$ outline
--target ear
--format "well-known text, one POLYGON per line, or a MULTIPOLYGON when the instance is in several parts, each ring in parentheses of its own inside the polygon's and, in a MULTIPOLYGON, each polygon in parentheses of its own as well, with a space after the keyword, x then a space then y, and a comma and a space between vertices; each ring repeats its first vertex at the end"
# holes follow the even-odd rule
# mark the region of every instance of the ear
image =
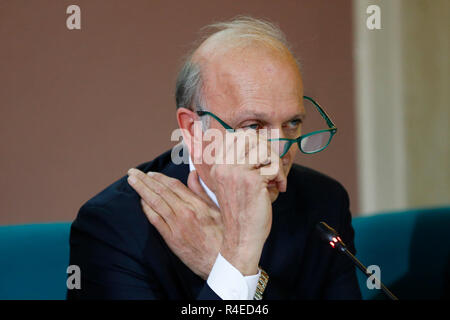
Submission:
POLYGON ((195 114, 193 111, 186 108, 178 108, 176 113, 177 117, 177 122, 180 129, 187 130, 192 136, 193 134, 193 127, 195 119, 195 114))
POLYGON ((177 108, 177 121, 178 125, 181 130, 183 137, 184 142, 188 148, 190 154, 193 155, 193 151, 195 150, 196 140, 194 139, 202 139, 201 133, 202 134, 201 126, 197 121, 195 112, 186 108, 177 108))

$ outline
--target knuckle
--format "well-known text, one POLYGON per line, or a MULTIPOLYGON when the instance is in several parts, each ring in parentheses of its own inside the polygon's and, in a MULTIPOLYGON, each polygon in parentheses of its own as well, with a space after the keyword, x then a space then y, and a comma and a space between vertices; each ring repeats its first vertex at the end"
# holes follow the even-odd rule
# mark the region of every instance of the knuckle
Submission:
POLYGON ((159 216, 155 213, 150 211, 146 212, 148 213, 147 216, 149 220, 152 224, 157 225, 155 226, 159 225, 159 220, 160 222, 159 216))
POLYGON ((171 177, 168 181, 168 187, 172 189, 175 189, 179 187, 181 182, 179 180, 172 178, 171 177))
POLYGON ((191 219, 195 217, 195 210, 192 209, 188 207, 186 207, 183 211, 183 217, 186 219, 191 219))
POLYGON ((200 219, 201 224, 206 226, 210 226, 216 224, 216 222, 214 218, 210 216, 206 215, 204 217, 203 215, 200 219))
POLYGON ((162 206, 162 199, 158 196, 154 196, 149 199, 150 201, 150 205, 154 208, 158 208, 162 206))
POLYGON ((149 190, 147 189, 143 189, 141 193, 140 194, 142 198, 143 199, 148 203, 152 201, 153 196, 149 190))
POLYGON ((148 205, 144 199, 142 199, 140 200, 141 206, 144 210, 148 210, 148 205))
POLYGON ((157 183, 154 187, 154 191, 159 195, 163 195, 165 193, 165 189, 162 185, 158 184, 157 183))
POLYGON ((197 210, 204 211, 208 209, 208 207, 207 203, 202 200, 203 199, 197 198, 196 203, 195 201, 196 209, 197 210))

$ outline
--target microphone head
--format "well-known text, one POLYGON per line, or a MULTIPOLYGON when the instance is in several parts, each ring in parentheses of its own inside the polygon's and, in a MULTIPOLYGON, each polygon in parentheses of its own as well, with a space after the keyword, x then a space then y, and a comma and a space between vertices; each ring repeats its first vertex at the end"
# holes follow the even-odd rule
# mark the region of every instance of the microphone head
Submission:
POLYGON ((338 233, 331 227, 327 224, 325 222, 321 221, 316 226, 316 228, 320 235, 322 239, 328 242, 331 241, 333 241, 333 237, 336 238, 338 237, 338 233))
POLYGON ((327 242, 334 248, 338 245, 340 247, 345 247, 345 246, 336 230, 335 230, 327 224, 325 222, 321 221, 316 226, 316 228, 320 235, 323 240, 327 242))

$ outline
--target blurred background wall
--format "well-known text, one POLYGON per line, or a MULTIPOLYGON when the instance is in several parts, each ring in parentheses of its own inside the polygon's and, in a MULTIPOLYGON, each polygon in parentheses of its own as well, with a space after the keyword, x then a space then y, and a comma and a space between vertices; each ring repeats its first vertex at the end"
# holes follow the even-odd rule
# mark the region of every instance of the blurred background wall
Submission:
POLYGON ((0 224, 73 220, 82 204, 115 180, 126 174, 129 168, 150 160, 171 147, 170 134, 176 127, 174 93, 175 77, 182 58, 198 35, 199 29, 206 24, 244 14, 270 19, 279 24, 293 45, 303 64, 305 93, 316 98, 332 116, 340 130, 329 150, 314 156, 299 156, 297 161, 322 171, 340 181, 350 192, 353 212, 358 210, 353 92, 351 1, 127 1, 121 0, 73 1, 51 0, 28 1, 24 0, 0 0, 0 69, 1 136, 0 224), (81 7, 81 30, 68 30, 66 26, 66 7, 75 3, 81 7))
POLYGON ((396 209, 441 206, 450 204, 450 0, 383 0, 379 1, 361 0, 354 0, 354 21, 355 73, 358 157, 358 176, 360 195, 360 213, 367 214, 396 209), (365 22, 358 19, 361 15, 365 14, 368 6, 375 3, 379 6, 381 13, 381 30, 369 30, 365 22))
MULTIPOLYGON (((402 31, 395 31, 394 39, 388 24, 368 35, 364 29, 367 17, 365 2, 347 0, 251 1, 215 1, 73 0, 0 0, 0 224, 7 224, 73 220, 82 204, 115 180, 125 175, 128 169, 153 158, 174 145, 169 136, 176 127, 173 91, 176 74, 183 56, 197 37, 199 29, 206 24, 244 14, 271 20, 281 27, 302 62, 305 93, 317 99, 337 124, 339 132, 326 151, 310 156, 299 155, 296 161, 325 173, 340 181, 349 192, 352 214, 368 213, 381 209, 448 203, 448 144, 443 140, 448 131, 448 94, 444 92, 448 78, 441 69, 449 66, 442 61, 448 56, 448 45, 441 45, 442 55, 420 56, 420 51, 402 64, 409 64, 436 59, 430 72, 428 63, 423 63, 416 73, 396 73, 394 79, 390 75, 371 77, 375 73, 391 71, 389 56, 376 61, 364 55, 380 42, 377 52, 391 52, 385 45, 407 36, 409 40, 404 50, 419 50, 449 38, 442 26, 426 27, 433 19, 449 19, 438 9, 416 16, 425 1, 415 1, 417 8, 413 13, 402 13, 402 31), (379 97, 391 87, 384 82, 388 80, 398 86, 401 81, 406 81, 402 87, 427 83, 427 88, 438 86, 441 94, 435 97, 433 106, 409 96, 402 95, 402 107, 416 101, 412 116, 403 121, 401 133, 410 140, 390 136, 396 123, 389 123, 382 140, 374 130, 381 122, 374 118, 364 134, 357 120, 368 116, 367 112, 386 105, 379 97), (413 147, 417 138, 430 139, 421 135, 434 121, 440 121, 439 141, 430 144, 419 159, 413 147), (66 9, 71 3, 81 7, 81 30, 68 30, 66 26, 66 9), (384 172, 391 160, 389 152, 392 147, 404 148, 394 162, 396 168, 403 168, 401 173, 384 172), (433 170, 427 185, 439 191, 439 196, 430 196, 421 184, 428 170, 433 170), (379 205, 401 185, 401 201, 387 201, 387 205, 379 205), (430 41, 416 47, 414 36, 416 28, 422 31, 421 40, 430 41), (419 125, 415 119, 424 114, 432 115, 419 125), (418 192, 423 194, 424 201, 410 201, 418 192), (405 160, 412 156, 416 164, 403 167, 405 160), (424 103, 434 111, 426 112, 419 107, 424 103), (443 36, 428 37, 437 30, 444 32, 443 36), (440 159, 437 167, 431 157, 434 153, 440 159), (375 93, 362 97, 374 85, 375 93), (421 19, 421 29, 413 23, 417 18, 421 19), (384 167, 380 169, 379 164, 387 156, 384 167), (435 71, 442 77, 435 80, 435 71), (405 191, 406 185, 415 185, 405 191)), ((382 21, 393 9, 382 2, 382 21)), ((430 1, 448 9, 448 1, 430 1)), ((395 116, 402 117, 403 108, 395 116)))

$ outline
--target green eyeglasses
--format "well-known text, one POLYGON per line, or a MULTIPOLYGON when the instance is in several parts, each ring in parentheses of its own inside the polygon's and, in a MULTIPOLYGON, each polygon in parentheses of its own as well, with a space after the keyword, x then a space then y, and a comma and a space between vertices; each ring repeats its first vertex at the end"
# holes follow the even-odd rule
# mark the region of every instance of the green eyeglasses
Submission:
MULTIPOLYGON (((268 141, 279 141, 281 150, 280 157, 281 158, 286 154, 294 143, 297 143, 300 150, 306 154, 311 154, 319 152, 325 149, 330 143, 334 135, 337 131, 336 127, 324 110, 320 106, 318 103, 308 96, 303 96, 304 99, 312 103, 326 122, 328 126, 328 129, 318 130, 302 135, 297 138, 293 139, 286 138, 268 139, 268 141)), ((195 112, 200 116, 209 115, 215 119, 227 130, 231 132, 237 131, 214 114, 208 111, 199 110, 195 112)))

